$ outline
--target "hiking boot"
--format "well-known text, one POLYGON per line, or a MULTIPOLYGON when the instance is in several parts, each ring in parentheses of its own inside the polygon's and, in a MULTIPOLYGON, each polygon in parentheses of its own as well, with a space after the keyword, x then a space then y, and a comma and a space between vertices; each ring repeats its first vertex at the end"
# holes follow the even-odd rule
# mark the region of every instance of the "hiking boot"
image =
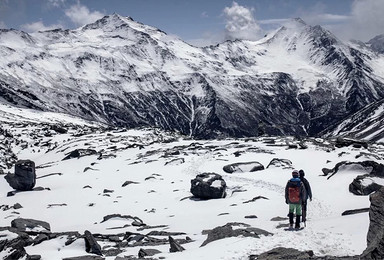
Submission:
POLYGON ((295 229, 299 229, 300 227, 300 221, 301 215, 296 215, 295 229))
POLYGON ((289 221, 290 227, 293 227, 294 221, 293 220, 294 218, 293 213, 289 213, 288 215, 289 217, 289 221))

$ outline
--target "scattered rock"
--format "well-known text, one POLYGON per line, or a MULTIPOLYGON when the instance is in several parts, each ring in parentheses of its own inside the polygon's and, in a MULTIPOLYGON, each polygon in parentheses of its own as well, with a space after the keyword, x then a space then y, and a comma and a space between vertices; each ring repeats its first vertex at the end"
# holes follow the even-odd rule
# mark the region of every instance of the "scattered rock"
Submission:
POLYGON ((92 149, 76 149, 66 154, 65 158, 63 160, 73 159, 74 158, 78 158, 76 159, 86 156, 94 155, 98 154, 97 151, 96 151, 92 149))
POLYGON ((125 181, 122 185, 122 187, 124 187, 131 184, 140 184, 138 182, 130 181, 125 181))
POLYGON ((259 199, 264 199, 269 200, 269 199, 263 196, 256 196, 258 197, 254 197, 253 199, 243 202, 244 204, 248 203, 253 202, 259 199))
POLYGON ((285 221, 289 219, 287 217, 283 217, 277 216, 279 217, 275 217, 270 220, 271 221, 285 221))
MULTIPOLYGON (((63 258, 62 260, 104 260, 106 259, 100 256, 84 255, 86 256, 71 257, 67 258, 63 258)), ((124 259, 123 257, 122 259, 124 259)))
POLYGON ((170 249, 169 251, 172 253, 175 252, 180 252, 186 250, 170 236, 167 238, 169 239, 170 249))
POLYGON ((261 254, 258 256, 250 257, 249 259, 265 260, 269 260, 286 259, 284 260, 293 259, 301 259, 303 260, 312 259, 313 255, 314 255, 313 251, 310 251, 302 252, 296 249, 291 248, 287 248, 279 247, 266 252, 261 254))
POLYGON ((370 224, 367 236, 367 247, 365 251, 361 254, 361 259, 384 259, 384 188, 382 188, 370 195, 370 199, 371 205, 369 211, 370 224))
POLYGON ((138 251, 138 256, 139 258, 143 258, 147 256, 153 256, 162 252, 156 249, 146 249, 140 248, 139 253, 138 251))
POLYGON ((226 183, 223 179, 221 175, 214 173, 204 173, 197 175, 195 179, 191 180, 191 186, 190 190, 193 195, 197 198, 204 199, 211 199, 224 198, 226 194, 226 183))
POLYGON ((5 177, 5 178, 11 187, 16 190, 23 191, 28 191, 33 189, 36 183, 35 163, 33 161, 29 160, 21 160, 16 162, 15 166, 15 170, 14 174, 8 173, 5 177))
POLYGON ((284 169, 293 169, 291 160, 285 159, 273 158, 269 164, 268 164, 267 168, 274 167, 280 167, 284 169))
POLYGON ((177 158, 175 159, 174 159, 170 161, 165 163, 165 165, 179 165, 185 162, 185 159, 183 158, 177 158))
POLYGON ((46 222, 38 220, 18 218, 11 221, 11 227, 15 228, 19 231, 26 231, 30 230, 43 231, 41 230, 50 232, 50 224, 46 222))
POLYGON ((98 243, 92 234, 87 229, 84 233, 84 237, 86 249, 87 254, 88 253, 90 253, 102 256, 102 253, 100 245, 98 243))
POLYGON ((344 147, 352 146, 355 148, 361 148, 363 147, 367 149, 368 147, 368 143, 365 141, 353 139, 347 138, 339 137, 336 139, 335 146, 339 148, 344 147))
POLYGON ((205 240, 201 246, 204 246, 211 242, 222 239, 230 237, 239 237, 237 236, 250 237, 259 238, 261 234, 262 235, 268 236, 269 235, 273 235, 273 234, 261 229, 255 228, 243 223, 227 223, 227 224, 223 226, 217 227, 211 230, 205 230, 201 233, 209 235, 208 236, 206 240, 205 240))
POLYGON ((382 187, 384 187, 381 185, 376 183, 374 178, 373 178, 368 174, 364 175, 361 175, 357 176, 349 186, 349 191, 354 194, 357 195, 368 195, 378 190, 382 187))
POLYGON ((224 166, 223 169, 226 173, 234 173, 249 172, 253 172, 257 171, 264 170, 264 166, 258 162, 241 162, 239 163, 235 163, 228 165, 224 166))
POLYGON ((347 210, 342 213, 342 216, 357 214, 362 213, 369 212, 369 208, 363 208, 361 209, 347 210))

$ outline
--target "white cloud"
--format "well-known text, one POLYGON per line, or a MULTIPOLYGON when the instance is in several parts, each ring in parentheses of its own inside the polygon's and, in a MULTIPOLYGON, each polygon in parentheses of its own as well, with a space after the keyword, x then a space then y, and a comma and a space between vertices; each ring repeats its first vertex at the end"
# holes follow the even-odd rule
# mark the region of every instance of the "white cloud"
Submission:
POLYGON ((207 12, 205 11, 203 12, 202 12, 200 16, 203 18, 208 18, 209 16, 207 12))
POLYGON ((26 24, 24 24, 20 26, 21 29, 27 32, 33 32, 50 30, 64 27, 59 24, 51 25, 47 26, 41 21, 39 21, 37 22, 26 24))
POLYGON ((56 7, 60 7, 64 5, 66 1, 67 0, 48 0, 48 4, 51 6, 56 7))
POLYGON ((7 28, 6 24, 2 21, 0 21, 0 29, 3 29, 7 28))
POLYGON ((71 21, 77 25, 81 26, 87 24, 92 23, 101 18, 105 15, 99 11, 95 11, 91 12, 86 6, 80 4, 80 2, 76 2, 78 3, 74 5, 65 10, 65 14, 71 21))
POLYGON ((350 30, 355 33, 358 38, 364 40, 368 40, 380 34, 384 33, 384 0, 355 0, 352 5, 351 17, 350 30))
POLYGON ((262 31, 256 20, 253 15, 253 8, 248 8, 240 5, 236 2, 233 2, 231 7, 226 7, 223 11, 224 16, 226 20, 225 35, 226 39, 232 40, 237 39, 256 40, 260 38, 262 34, 262 31))

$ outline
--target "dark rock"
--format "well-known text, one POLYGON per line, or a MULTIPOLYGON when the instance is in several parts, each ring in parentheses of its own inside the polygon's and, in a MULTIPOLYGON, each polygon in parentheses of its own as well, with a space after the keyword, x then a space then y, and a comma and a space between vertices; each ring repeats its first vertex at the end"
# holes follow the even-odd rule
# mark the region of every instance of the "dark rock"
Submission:
POLYGON ((41 255, 28 255, 26 259, 27 260, 40 260, 41 259, 41 255))
POLYGON ((19 203, 15 203, 13 206, 13 207, 16 211, 18 209, 23 208, 19 203))
POLYGON ((339 171, 345 167, 348 167, 348 169, 352 169, 356 166, 356 170, 364 170, 371 176, 380 177, 384 178, 384 165, 373 161, 350 162, 349 162, 344 161, 337 163, 333 169, 327 169, 325 168, 322 170, 325 176, 332 174, 327 178, 329 179, 339 171))
POLYGON ((84 255, 86 256, 82 256, 72 257, 64 258, 61 260, 105 260, 105 258, 100 256, 84 255))
POLYGON ((147 256, 153 256, 162 252, 156 249, 146 249, 140 248, 139 253, 138 251, 138 256, 139 258, 143 258, 147 256))
POLYGON ((352 146, 355 148, 359 148, 363 147, 367 149, 368 147, 368 143, 365 141, 353 139, 347 138, 339 137, 336 139, 335 146, 339 148, 344 147, 352 146))
POLYGON ((370 177, 371 176, 367 174, 365 175, 361 175, 357 176, 349 186, 349 191, 354 194, 357 195, 368 195, 378 190, 383 186, 374 182, 374 180, 370 177))
POLYGON ((211 230, 205 230, 201 233, 209 235, 208 236, 206 240, 205 240, 201 246, 204 246, 209 243, 218 240, 230 237, 239 237, 237 236, 250 237, 259 238, 261 234, 262 235, 268 236, 269 235, 273 235, 273 234, 261 229, 255 228, 243 223, 227 223, 227 224, 223 226, 217 227, 211 230))
POLYGON ((249 219, 254 219, 258 217, 255 215, 247 215, 249 216, 245 216, 244 218, 249 219))
POLYGON ((284 169, 293 169, 291 160, 285 159, 273 158, 269 164, 268 164, 267 168, 274 167, 282 167, 284 169))
POLYGON ((371 204, 369 212, 369 216, 370 222, 369 228, 367 236, 367 247, 365 251, 361 254, 361 259, 384 259, 384 188, 381 188, 370 196, 370 200, 371 204))
POLYGON ((104 189, 103 192, 104 193, 112 193, 115 191, 113 190, 104 189))
POLYGON ((165 163, 165 165, 179 165, 184 163, 185 161, 185 159, 183 158, 177 158, 175 159, 174 159, 165 163))
POLYGON ((8 173, 5 177, 5 178, 10 185, 10 186, 16 190, 23 191, 27 191, 32 190, 36 183, 35 163, 33 161, 29 160, 21 160, 15 163, 15 172, 14 174, 8 173))
POLYGON ((37 229, 44 228, 46 232, 47 231, 50 232, 50 224, 46 222, 38 220, 18 218, 11 221, 11 227, 15 228, 19 231, 25 231, 28 229, 32 229, 39 228, 37 229))
POLYGON ((86 248, 86 252, 102 256, 102 251, 100 246, 92 234, 87 230, 84 233, 85 244, 86 248))
POLYGON ((259 199, 264 199, 269 200, 269 199, 263 196, 256 196, 258 197, 254 197, 253 199, 243 202, 244 204, 248 203, 253 202, 259 199))
POLYGON ((249 172, 253 172, 257 171, 264 170, 264 166, 258 162, 241 162, 239 163, 235 163, 228 165, 224 166, 223 169, 226 173, 234 173, 249 172))
POLYGON ((34 245, 36 245, 42 243, 44 241, 49 240, 49 237, 45 234, 39 234, 34 240, 33 246, 34 245))
POLYGON ((169 239, 170 249, 169 251, 172 253, 175 252, 180 252, 186 250, 170 236, 167 238, 169 239))
POLYGON ((96 151, 92 149, 76 149, 66 154, 65 158, 62 160, 66 160, 74 158, 80 158, 86 156, 94 155, 98 154, 97 151, 96 151))
POLYGON ((133 220, 132 226, 135 222, 136 226, 141 226, 145 225, 141 219, 137 217, 129 215, 113 214, 109 214, 111 215, 104 216, 102 221, 100 222, 102 223, 114 218, 118 218, 127 219, 133 220))
POLYGON ((287 248, 279 247, 266 252, 261 254, 255 258, 251 258, 251 257, 248 259, 267 260, 272 260, 283 259, 287 260, 300 259, 305 260, 309 259, 313 257, 313 252, 311 251, 302 252, 296 249, 291 248, 287 248))
POLYGON ((342 216, 357 214, 362 213, 369 212, 369 208, 363 208, 361 209, 347 210, 342 213, 342 216))
POLYGON ((224 198, 226 194, 226 183, 223 179, 221 175, 214 173, 204 173, 197 175, 195 179, 191 180, 191 186, 190 190, 193 195, 197 198, 204 199, 211 199, 224 198))
POLYGON ((53 125, 52 124, 51 129, 60 134, 64 134, 68 132, 68 130, 61 126, 57 125, 53 125))
POLYGON ((289 219, 287 217, 283 217, 277 216, 279 217, 275 217, 270 220, 273 221, 285 221, 289 219))
POLYGON ((130 181, 125 181, 122 185, 122 187, 124 187, 131 184, 140 184, 138 182, 130 181))
POLYGON ((123 250, 118 248, 109 248, 111 249, 103 250, 102 251, 102 252, 104 256, 116 256, 121 253, 123 252, 123 250))

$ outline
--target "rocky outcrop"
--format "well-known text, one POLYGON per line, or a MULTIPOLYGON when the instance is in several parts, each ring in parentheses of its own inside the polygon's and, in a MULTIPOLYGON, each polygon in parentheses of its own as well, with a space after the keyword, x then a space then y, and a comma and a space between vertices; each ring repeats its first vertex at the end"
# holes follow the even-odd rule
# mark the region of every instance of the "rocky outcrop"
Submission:
POLYGON ((370 200, 371 204, 369 212, 370 223, 368 232, 367 237, 367 248, 360 257, 363 259, 384 259, 384 188, 381 188, 370 196, 370 200))
POLYGON ((190 190, 194 197, 202 199, 213 199, 224 198, 226 195, 226 183, 220 174, 213 173, 204 173, 197 175, 195 179, 191 180, 191 186, 190 190))
POLYGON ((322 170, 324 174, 324 176, 328 176, 328 179, 332 177, 334 175, 341 170, 346 168, 350 170, 356 169, 357 170, 364 170, 371 176, 379 177, 384 178, 384 165, 376 162, 375 161, 371 161, 351 162, 343 161, 338 163, 337 163, 333 169, 323 168, 322 170))
POLYGON ((369 175, 368 174, 366 175, 361 175, 357 176, 349 186, 349 191, 354 194, 357 195, 368 195, 378 190, 382 187, 384 187, 380 184, 376 183, 374 179, 369 175))
POLYGON ((16 190, 23 191, 27 191, 32 190, 36 183, 35 163, 33 161, 29 160, 21 160, 15 163, 15 170, 14 174, 10 174, 10 173, 5 176, 5 178, 10 185, 10 186, 16 190))
POLYGON ((269 164, 268 164, 267 168, 276 167, 280 167, 284 169, 293 169, 291 160, 285 159, 273 158, 269 164))
POLYGON ((217 227, 211 230, 204 230, 202 233, 207 235, 207 239, 205 240, 201 246, 204 246, 211 242, 222 239, 230 237, 236 237, 240 236, 245 237, 249 237, 260 238, 261 235, 267 236, 269 235, 273 235, 273 234, 261 229, 252 227, 250 225, 242 223, 227 223, 226 225, 217 227))
POLYGON ((362 148, 362 147, 367 149, 368 148, 368 144, 366 141, 354 139, 339 137, 338 137, 335 142, 335 146, 339 148, 345 147, 352 146, 355 148, 362 148))
POLYGON ((101 247, 96 240, 92 234, 87 229, 84 233, 84 237, 86 249, 86 252, 102 256, 103 255, 102 252, 101 247))
POLYGON ((300 251, 296 249, 290 248, 278 247, 263 253, 259 255, 251 255, 248 260, 294 260, 292 259, 299 260, 306 260, 310 259, 319 260, 360 260, 359 256, 325 256, 319 257, 315 256, 312 250, 306 251, 300 251))
POLYGON ((228 165, 224 166, 223 169, 226 173, 234 173, 249 172, 253 172, 257 171, 264 170, 264 166, 258 162, 241 162, 239 163, 235 163, 228 165))
POLYGON ((39 220, 29 219, 18 218, 11 221, 11 227, 15 228, 19 231, 32 231, 36 230, 40 232, 41 232, 42 229, 46 231, 46 232, 50 232, 50 224, 44 221, 39 220))

